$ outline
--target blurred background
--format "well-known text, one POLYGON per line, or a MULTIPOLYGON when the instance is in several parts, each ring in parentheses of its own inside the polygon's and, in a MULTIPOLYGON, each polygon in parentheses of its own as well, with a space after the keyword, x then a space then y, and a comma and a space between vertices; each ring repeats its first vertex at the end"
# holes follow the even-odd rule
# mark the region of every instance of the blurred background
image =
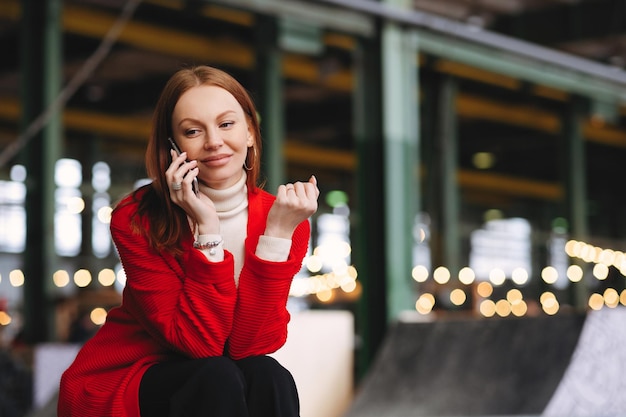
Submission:
POLYGON ((104 323, 108 309, 120 303, 125 277, 109 235, 108 224, 112 206, 122 197, 146 181, 143 159, 153 107, 166 80, 179 68, 201 63, 216 66, 234 75, 251 92, 261 116, 264 145, 263 175, 270 193, 281 183, 317 176, 321 192, 319 212, 314 216, 311 250, 293 284, 289 305, 296 323, 305 318, 310 333, 300 331, 304 346, 328 346, 331 357, 338 334, 348 336, 340 350, 344 389, 335 409, 310 415, 340 416, 369 370, 392 323, 398 321, 497 320, 577 314, 626 306, 626 229, 624 179, 626 172, 626 2, 619 0, 145 0, 1 0, 0 5, 0 253, 0 416, 22 416, 48 404, 65 361, 46 378, 37 373, 38 347, 60 348, 67 358, 104 323), (38 387, 41 377, 53 387, 38 387))

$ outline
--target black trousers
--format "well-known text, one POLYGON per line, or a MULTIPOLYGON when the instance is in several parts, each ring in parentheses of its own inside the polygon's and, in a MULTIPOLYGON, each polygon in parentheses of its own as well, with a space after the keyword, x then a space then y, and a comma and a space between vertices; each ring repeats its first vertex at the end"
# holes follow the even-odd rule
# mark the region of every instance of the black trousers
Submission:
POLYGON ((299 400, 296 386, 292 374, 274 359, 268 356, 251 357, 236 361, 224 356, 191 360, 187 359, 156 364, 149 368, 143 377, 140 385, 139 402, 142 417, 299 417, 299 400))

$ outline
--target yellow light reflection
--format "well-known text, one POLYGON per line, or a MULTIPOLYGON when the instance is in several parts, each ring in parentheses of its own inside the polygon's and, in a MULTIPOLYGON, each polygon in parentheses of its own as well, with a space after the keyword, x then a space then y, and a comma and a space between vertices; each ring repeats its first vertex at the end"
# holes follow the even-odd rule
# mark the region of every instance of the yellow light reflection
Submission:
POLYGON ((565 251, 569 257, 577 257, 578 253, 576 249, 580 243, 581 242, 579 242, 575 240, 570 240, 566 243, 565 247, 565 251))
POLYGON ((353 292, 356 288, 357 286, 356 281, 352 280, 347 282, 346 282, 341 285, 341 288, 344 292, 349 293, 353 292))
POLYGON ((598 248, 597 246, 593 246, 593 257, 591 260, 591 262, 600 262, 600 255, 602 252, 602 248, 598 248))
POLYGON ((547 314, 552 315, 556 314, 560 308, 560 305, 556 297, 552 292, 546 291, 540 297, 540 302, 542 306, 543 311, 547 314))
POLYGON ((305 260, 306 267, 310 272, 315 273, 319 272, 322 268, 323 266, 323 262, 321 257, 316 255, 311 255, 305 260))
POLYGON ((117 279, 118 283, 122 286, 125 286, 127 278, 126 277, 125 271, 123 269, 119 269, 117 275, 117 279))
POLYGON ((605 303, 607 307, 614 308, 618 306, 620 301, 620 297, 617 291, 613 288, 607 288, 604 292, 603 296, 604 300, 605 303))
POLYGON ((324 303, 328 303, 332 301, 334 297, 334 292, 330 289, 326 289, 320 291, 316 293, 316 297, 322 302, 324 303))
POLYGON ((77 286, 82 288, 86 287, 91 283, 92 279, 91 274, 88 270, 84 269, 80 269, 74 273, 74 282, 77 286))
POLYGON ((590 295, 588 302, 589 307, 594 310, 599 310, 603 307, 604 303, 604 299, 602 295, 597 293, 594 293, 590 295))
POLYGON ((625 306, 626 306, 626 289, 625 289, 621 292, 620 299, 620 303, 625 306))
POLYGON ((601 250, 597 260, 597 262, 603 264, 607 266, 609 266, 613 264, 615 259, 615 253, 613 250, 609 249, 605 249, 601 250))
POLYGON ((486 317, 491 317, 495 315, 496 309, 496 304, 491 300, 484 300, 480 303, 479 308, 479 310, 482 315, 486 317))
POLYGON ((21 287, 24 283, 25 279, 23 271, 18 269, 16 269, 9 272, 9 280, 10 284, 14 287, 21 287))
POLYGON ((11 316, 6 312, 4 311, 0 311, 0 325, 2 326, 6 326, 10 324, 12 320, 11 316))
POLYGON ((64 270, 57 270, 53 275, 53 282, 56 287, 61 288, 66 287, 70 282, 70 277, 68 272, 64 270))
POLYGON ((560 306, 556 298, 551 298, 546 300, 546 302, 542 304, 542 307, 545 313, 549 315, 553 315, 557 313, 560 307, 560 306))
POLYGON ((601 248, 582 242, 571 240, 566 243, 565 248, 566 253, 571 257, 576 257, 582 259, 586 262, 590 263, 592 262, 602 266, 594 266, 594 276, 598 279, 602 280, 606 278, 604 274, 609 272, 604 267, 608 268, 613 266, 626 276, 626 254, 621 251, 608 248, 601 248))
POLYGON ((348 271, 347 272, 348 276, 354 280, 356 280, 358 276, 358 272, 356 268, 352 265, 348 267, 348 271))
POLYGON ((347 275, 348 271, 348 266, 344 259, 340 259, 342 260, 337 260, 332 266, 332 272, 337 276, 342 276, 347 275))
POLYGON ((67 200, 66 206, 69 213, 77 214, 81 213, 85 209, 85 204, 84 200, 80 197, 72 197, 67 200))
POLYGON ((453 304, 457 306, 462 306, 460 305, 464 304, 467 299, 467 296, 464 290, 457 288, 450 292, 450 300, 453 304))
POLYGON ((586 244, 582 244, 581 248, 578 254, 579 257, 587 262, 591 262, 593 258, 592 250, 591 246, 590 246, 586 244))
POLYGON ((317 246, 313 251, 314 255, 322 257, 324 259, 331 259, 344 258, 350 255, 351 251, 351 247, 349 243, 342 241, 334 241, 321 245, 317 246))
POLYGON ((518 317, 522 317, 523 316, 527 313, 528 307, 525 301, 523 300, 519 300, 519 301, 511 305, 511 310, 514 315, 518 317))
POLYGON ((493 287, 489 282, 485 281, 478 284, 477 289, 478 294, 482 297, 485 298, 490 297, 493 292, 493 287))
POLYGON ((524 268, 518 267, 518 268, 513 269, 511 278, 514 283, 518 285, 523 285, 527 283, 529 278, 528 272, 524 268))
POLYGON ((590 250, 588 255, 586 258, 582 258, 588 262, 597 262, 600 256, 601 250, 602 252, 601 248, 588 245, 590 246, 590 250))
POLYGON ((511 305, 507 300, 501 299, 496 302, 495 307, 496 312, 499 316, 503 317, 507 317, 511 312, 511 305))
POLYGON ((596 279, 600 280, 604 280, 608 277, 609 269, 605 264, 599 263, 594 265, 593 270, 593 274, 596 279))
POLYGON ((468 285, 474 282, 475 278, 475 274, 473 270, 472 269, 468 267, 463 267, 459 272, 459 276, 458 274, 459 280, 460 282, 466 285, 468 285))
POLYGON ((498 268, 495 268, 490 271, 489 275, 489 279, 493 285, 497 286, 501 285, 505 282, 506 276, 503 270, 498 268))
POLYGON ((577 282, 581 281, 583 276, 583 272, 582 268, 578 265, 570 265, 567 270, 567 275, 568 279, 572 282, 577 282))
POLYGON ((325 279, 325 286, 329 288, 336 288, 339 286, 338 282, 334 273, 330 274, 326 274, 321 277, 321 279, 325 279))
POLYGON ((433 278, 436 282, 440 284, 444 284, 448 282, 450 278, 450 272, 447 268, 443 266, 438 266, 433 273, 433 278))
POLYGON ((550 266, 548 266, 542 269, 541 275, 542 279, 548 284, 553 284, 557 281, 558 277, 558 272, 555 267, 550 266))
POLYGON ((109 224, 111 220, 112 208, 108 206, 106 206, 100 208, 97 213, 97 217, 100 222, 105 224, 109 224))
POLYGON ((416 265, 412 270, 412 278, 417 282, 425 282, 427 279, 429 275, 429 271, 428 270, 425 266, 421 265, 416 265))
POLYGON ((114 284, 116 277, 115 272, 111 269, 103 269, 99 272, 98 277, 98 281, 101 285, 106 286, 110 286, 114 284))
POLYGON ((542 293, 540 297, 540 302, 542 305, 552 299, 556 300, 556 296, 551 292, 547 291, 543 293, 542 293))
POLYGON ((516 289, 512 289, 507 292, 507 294, 506 299, 512 304, 518 303, 522 300, 523 296, 520 290, 516 289))
POLYGON ((493 153, 489 152, 477 152, 472 156, 472 161, 475 167, 479 169, 488 169, 492 167, 495 161, 495 157, 493 153))
POLYGON ((420 296, 416 302, 415 307, 417 311, 421 314, 427 314, 431 312, 435 304, 435 297, 429 293, 425 293, 420 296))
POLYGON ((92 310, 90 314, 90 318, 93 323, 97 325, 101 325, 104 324, 105 320, 106 320, 107 312, 104 308, 98 307, 92 310))

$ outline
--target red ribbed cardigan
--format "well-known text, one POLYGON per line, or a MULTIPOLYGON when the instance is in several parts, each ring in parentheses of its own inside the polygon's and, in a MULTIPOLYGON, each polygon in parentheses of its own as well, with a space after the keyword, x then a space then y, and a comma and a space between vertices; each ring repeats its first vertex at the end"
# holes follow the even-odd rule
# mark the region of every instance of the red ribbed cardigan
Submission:
POLYGON ((174 354, 195 358, 221 356, 228 338, 229 356, 235 359, 272 353, 286 342, 289 315, 286 304, 292 279, 301 267, 309 243, 310 229, 308 221, 302 222, 294 233, 288 261, 272 262, 260 259, 254 254, 260 235, 264 232, 268 212, 275 198, 264 190, 248 193, 248 220, 244 262, 237 288, 234 281, 234 263, 232 254, 225 252, 224 262, 210 263, 200 251, 193 249, 191 236, 182 243, 184 254, 181 259, 151 250, 145 237, 132 232, 130 223, 138 205, 129 198, 114 211, 111 222, 111 233, 127 277, 121 306, 111 309, 104 325, 82 348, 73 363, 61 377, 58 417, 110 416, 123 417, 140 417, 138 400, 141 377, 151 364, 167 360, 174 354))

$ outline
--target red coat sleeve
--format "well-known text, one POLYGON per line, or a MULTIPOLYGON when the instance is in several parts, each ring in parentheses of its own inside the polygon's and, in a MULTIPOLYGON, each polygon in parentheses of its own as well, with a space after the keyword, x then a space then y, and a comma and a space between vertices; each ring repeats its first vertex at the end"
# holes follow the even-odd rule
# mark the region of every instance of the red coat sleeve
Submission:
POLYGON ((124 290, 124 305, 133 316, 154 339, 166 349, 177 351, 189 357, 195 358, 222 355, 225 343, 231 331, 236 297, 236 290, 234 282, 234 263, 231 255, 227 253, 224 262, 216 263, 209 263, 201 252, 193 249, 190 242, 185 242, 185 256, 179 262, 171 255, 164 253, 157 253, 150 248, 145 237, 132 231, 129 218, 136 208, 135 204, 127 204, 115 210, 111 222, 111 233, 127 277, 126 286, 124 290))
POLYGON ((272 262, 263 260, 254 255, 259 236, 263 233, 268 212, 274 198, 268 199, 266 195, 256 196, 250 195, 249 200, 248 240, 246 245, 245 262, 239 278, 238 295, 233 326, 229 342, 229 354, 234 360, 250 356, 263 355, 274 352, 284 345, 287 337, 287 325, 290 319, 286 306, 293 277, 302 268, 302 261, 307 251, 310 234, 310 225, 308 221, 301 222, 292 237, 292 244, 288 260, 284 262, 272 262), (258 203, 262 196, 262 204, 258 203))

